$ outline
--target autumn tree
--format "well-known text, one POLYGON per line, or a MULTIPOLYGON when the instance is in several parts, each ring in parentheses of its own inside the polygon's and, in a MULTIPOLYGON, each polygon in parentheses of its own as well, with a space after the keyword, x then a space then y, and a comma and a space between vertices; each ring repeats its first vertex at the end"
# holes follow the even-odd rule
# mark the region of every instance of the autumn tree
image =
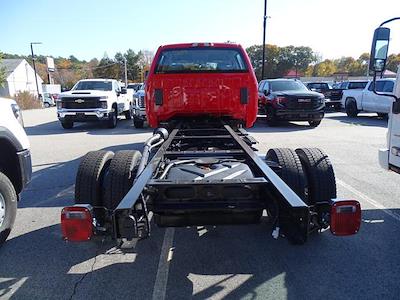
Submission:
MULTIPOLYGON (((316 61, 316 57, 311 48, 309 47, 297 47, 293 46, 279 47, 275 45, 266 45, 265 62, 265 78, 282 77, 291 69, 296 69, 300 72, 305 72, 309 64, 316 61)), ((246 49, 258 79, 261 79, 262 59, 262 45, 254 45, 246 49)))
POLYGON ((386 66, 388 70, 395 72, 397 72, 398 68, 398 67, 400 64, 400 53, 398 54, 392 54, 388 56, 387 64, 386 66))
POLYGON ((0 51, 0 87, 3 87, 5 82, 6 82, 6 71, 4 67, 1 67, 2 57, 3 59, 3 55, 0 51))

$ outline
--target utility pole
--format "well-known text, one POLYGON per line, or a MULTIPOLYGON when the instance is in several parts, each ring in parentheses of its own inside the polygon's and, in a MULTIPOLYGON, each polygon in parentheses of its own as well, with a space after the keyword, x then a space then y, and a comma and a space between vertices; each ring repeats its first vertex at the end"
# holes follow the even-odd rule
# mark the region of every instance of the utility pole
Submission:
POLYGON ((40 42, 32 42, 30 43, 32 59, 34 71, 36 87, 37 91, 38 98, 40 98, 39 88, 38 86, 37 75, 35 61, 33 49, 33 44, 43 44, 40 42))
POLYGON ((267 0, 264 0, 264 9, 263 26, 263 45, 262 62, 262 71, 261 80, 265 79, 264 78, 265 60, 265 50, 266 46, 265 43, 266 33, 266 29, 267 11, 267 0))
POLYGON ((127 72, 127 60, 125 56, 124 59, 124 63, 125 79, 125 87, 129 86, 128 85, 127 72))

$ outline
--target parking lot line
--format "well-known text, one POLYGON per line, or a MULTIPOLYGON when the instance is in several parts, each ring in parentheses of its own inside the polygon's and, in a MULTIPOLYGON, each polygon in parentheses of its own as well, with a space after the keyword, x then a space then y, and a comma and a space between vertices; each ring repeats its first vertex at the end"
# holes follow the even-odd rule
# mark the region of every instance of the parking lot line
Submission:
POLYGON ((172 259, 172 253, 173 249, 172 249, 175 230, 174 228, 166 228, 163 242, 161 250, 160 256, 157 273, 152 297, 153 300, 163 300, 165 299, 168 280, 169 266, 172 259))
POLYGON ((380 209, 384 212, 392 217, 396 220, 400 222, 400 215, 396 213, 395 213, 390 210, 386 208, 376 200, 372 199, 363 193, 357 190, 343 181, 336 179, 336 182, 343 187, 367 202, 379 209, 380 209))

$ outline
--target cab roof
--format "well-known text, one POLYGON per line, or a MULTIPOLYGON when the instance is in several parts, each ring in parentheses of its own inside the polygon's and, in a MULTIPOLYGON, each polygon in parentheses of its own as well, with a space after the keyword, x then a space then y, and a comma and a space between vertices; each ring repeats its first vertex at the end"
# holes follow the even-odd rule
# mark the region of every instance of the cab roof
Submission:
POLYGON ((214 48, 212 47, 219 48, 242 48, 240 44, 232 43, 212 43, 206 42, 198 43, 200 42, 196 42, 192 43, 187 43, 173 44, 163 45, 159 47, 160 50, 169 49, 191 48, 202 47, 207 47, 214 48))

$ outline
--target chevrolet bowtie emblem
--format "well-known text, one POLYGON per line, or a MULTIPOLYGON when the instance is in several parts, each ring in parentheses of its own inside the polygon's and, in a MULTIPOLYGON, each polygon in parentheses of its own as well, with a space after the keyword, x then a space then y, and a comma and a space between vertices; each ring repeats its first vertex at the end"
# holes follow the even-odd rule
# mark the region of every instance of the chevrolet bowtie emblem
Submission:
POLYGON ((73 102, 80 103, 86 102, 82 99, 77 99, 73 102))

